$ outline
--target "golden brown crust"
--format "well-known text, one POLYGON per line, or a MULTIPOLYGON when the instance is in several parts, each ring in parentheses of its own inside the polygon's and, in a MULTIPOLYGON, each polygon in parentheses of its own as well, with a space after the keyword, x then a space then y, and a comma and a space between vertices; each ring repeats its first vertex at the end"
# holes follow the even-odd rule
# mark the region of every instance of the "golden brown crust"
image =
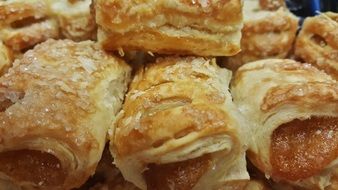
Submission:
POLYGON ((146 178, 156 181, 146 184, 157 190, 161 186, 169 188, 194 188, 198 189, 211 188, 221 182, 227 180, 225 176, 233 170, 229 169, 237 163, 239 164, 233 179, 243 179, 242 165, 244 161, 243 141, 239 139, 239 134, 245 135, 240 128, 244 126, 233 104, 227 88, 230 77, 229 71, 220 68, 216 65, 215 60, 191 57, 168 57, 157 59, 155 63, 149 64, 138 72, 130 86, 123 108, 111 137, 111 148, 117 165, 126 179, 131 181, 144 190, 146 185, 142 173, 149 167, 149 171, 145 172, 146 178), (208 159, 202 159, 205 154, 209 154, 208 159), (211 170, 213 166, 221 169, 211 170), (201 165, 197 169, 194 164, 201 165), (163 174, 158 174, 161 170, 163 174))
MULTIPOLYGON (((266 59, 268 60, 256 61, 263 64, 253 64, 252 63, 250 67, 242 67, 237 71, 233 81, 232 83, 234 87, 236 85, 244 79, 244 76, 251 72, 258 72, 261 70, 272 70, 273 72, 280 73, 284 75, 291 74, 296 74, 301 76, 307 78, 307 80, 314 80, 319 76, 317 75, 322 75, 322 73, 318 71, 319 70, 309 64, 304 64, 288 59, 266 59)), ((264 77, 264 82, 268 82, 273 80, 273 77, 266 77, 265 79, 264 77)))
POLYGON ((329 74, 333 76, 337 81, 338 77, 338 36, 338 13, 327 12, 315 17, 311 17, 307 18, 304 22, 303 27, 297 39, 295 47, 295 54, 300 58, 306 62, 310 63, 325 71, 329 74))
MULTIPOLYGON (((130 69, 124 62, 105 53, 94 43, 89 41, 78 43, 66 40, 62 41, 48 40, 25 53, 21 60, 16 60, 12 68, 0 80, 1 111, 0 116, 1 121, 0 128, 0 152, 15 150, 37 150, 54 155, 60 162, 67 175, 64 182, 49 188, 60 189, 67 189, 79 186, 93 173, 102 153, 107 130, 120 106, 126 89, 130 69), (112 85, 117 89, 112 89, 112 85)), ((19 185, 37 186, 44 184, 28 183, 20 181, 13 176, 9 176, 19 185)))
POLYGON ((244 2, 244 25, 242 32, 241 47, 242 51, 238 54, 225 60, 225 65, 233 70, 237 70, 237 68, 246 63, 257 60, 267 58, 285 58, 288 54, 291 48, 296 35, 298 24, 298 19, 285 8, 280 8, 276 10, 264 10, 264 8, 259 6, 257 0, 249 0, 244 2))
POLYGON ((203 64, 203 59, 197 59, 196 63, 188 63, 195 60, 189 57, 185 60, 173 59, 159 59, 144 71, 140 71, 132 83, 123 108, 123 117, 118 120, 114 145, 119 156, 124 156, 153 147, 158 147, 165 143, 173 138, 180 138, 194 131, 199 133, 201 137, 229 131, 225 126, 229 118, 219 106, 225 101, 225 95, 211 84, 214 76, 208 75, 211 70, 206 70, 206 74, 199 72, 199 69, 206 69, 207 67, 197 64, 203 64), (204 115, 207 111, 211 115, 204 115))
POLYGON ((98 37, 104 48, 108 50, 116 50, 120 48, 127 50, 142 50, 168 54, 176 53, 183 54, 192 54, 206 56, 216 56, 233 55, 240 51, 239 43, 240 35, 240 30, 242 26, 242 5, 240 0, 217 0, 195 1, 178 0, 170 1, 148 1, 139 2, 128 0, 121 1, 111 0, 95 0, 96 20, 100 28, 98 37))

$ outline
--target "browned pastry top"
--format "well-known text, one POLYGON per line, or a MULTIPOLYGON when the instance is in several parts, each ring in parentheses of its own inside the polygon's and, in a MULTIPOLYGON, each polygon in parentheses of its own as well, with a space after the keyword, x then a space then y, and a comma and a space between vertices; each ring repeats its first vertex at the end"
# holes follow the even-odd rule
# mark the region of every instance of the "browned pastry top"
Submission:
POLYGON ((241 47, 241 52, 235 56, 225 59, 225 65, 233 70, 235 70, 242 65, 257 60, 271 58, 286 58, 292 47, 294 39, 295 39, 298 26, 298 18, 287 10, 283 5, 274 0, 268 0, 262 1, 254 0, 245 0, 243 9, 244 19, 244 25, 242 30, 241 47), (265 6, 269 6, 271 3, 274 8, 264 7, 265 6), (262 5, 264 1, 267 4, 262 5))
MULTIPOLYGON (((95 71, 107 66, 107 62, 101 62, 102 58, 108 60, 108 57, 102 52, 91 42, 84 42, 79 46, 70 41, 60 41, 50 40, 40 45, 37 45, 34 49, 27 52, 21 60, 17 60, 7 74, 0 78, 0 88, 2 104, 0 116, 2 123, 0 133, 2 138, 19 138, 25 134, 29 128, 31 135, 31 130, 36 130, 59 129, 54 133, 65 133, 71 135, 73 130, 77 130, 77 118, 90 113, 94 105, 92 100, 88 98, 88 89, 95 87, 95 82, 100 76, 95 76, 95 71), (12 134, 6 129, 18 125, 18 129, 12 134), (93 73, 93 75, 85 74, 87 73, 93 73)), ((73 136, 79 144, 86 143, 80 140, 83 138, 73 136)), ((83 135, 89 135, 84 133, 83 135)))
MULTIPOLYGON (((319 100, 324 103, 334 102, 338 102, 337 96, 338 92, 338 85, 333 83, 311 82, 302 84, 286 85, 282 87, 271 88, 267 93, 265 97, 261 106, 261 110, 265 112, 269 111, 278 107, 286 103, 302 106, 304 102, 310 102, 314 100, 319 100)), ((316 105, 303 105, 306 106, 318 106, 316 105)))
POLYGON ((191 133, 195 133, 199 136, 218 134, 227 131, 227 114, 218 107, 225 101, 225 95, 218 88, 225 88, 220 86, 214 80, 217 72, 213 66, 207 65, 210 63, 202 58, 185 58, 181 61, 176 58, 167 58, 163 59, 158 59, 157 62, 146 68, 138 73, 130 87, 130 91, 127 96, 124 106, 123 118, 118 121, 117 126, 115 140, 116 147, 119 155, 126 155, 147 149, 151 147, 155 148, 172 139, 178 139, 191 133))
POLYGON ((338 78, 338 17, 337 13, 328 12, 317 16, 307 18, 304 22, 303 27, 297 39, 295 47, 295 54, 304 61, 313 64, 323 70, 330 74, 337 80, 338 78))

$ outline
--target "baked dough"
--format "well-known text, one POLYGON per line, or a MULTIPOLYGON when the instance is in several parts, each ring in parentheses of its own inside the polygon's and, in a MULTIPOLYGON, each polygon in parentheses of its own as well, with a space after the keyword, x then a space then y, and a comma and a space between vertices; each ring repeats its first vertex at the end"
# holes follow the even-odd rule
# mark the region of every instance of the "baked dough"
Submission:
POLYGON ((26 188, 63 190, 78 187, 84 183, 95 171, 96 166, 100 159, 106 140, 106 135, 109 127, 115 118, 115 114, 120 109, 129 78, 130 68, 122 60, 108 55, 92 42, 88 41, 77 43, 67 40, 59 41, 49 40, 24 53, 23 59, 14 61, 13 67, 0 79, 0 98, 1 102, 0 123, 0 179, 10 181, 14 184, 26 188))
POLYGON ((276 10, 280 8, 281 7, 286 7, 285 0, 257 0, 259 1, 259 5, 262 9, 267 10, 276 10))
POLYGON ((77 41, 96 39, 96 25, 94 17, 90 12, 90 8, 91 0, 13 0, 0 2, 0 39, 8 46, 16 52, 23 52, 46 40, 50 38, 56 39, 65 38, 77 41))
POLYGON ((105 50, 116 50, 120 49, 127 50, 139 50, 155 52, 165 54, 189 54, 205 56, 228 56, 236 54, 240 51, 240 42, 242 23, 242 4, 241 0, 160 0, 156 1, 150 0, 139 1, 125 0, 95 0, 96 21, 99 26, 98 39, 105 50))
POLYGON ((44 41, 50 38, 59 38, 59 33, 57 21, 49 16, 49 7, 47 1, 33 0, 13 0, 11 1, 4 1, 0 2, 0 38, 7 46, 13 50, 18 52, 26 50, 33 47, 34 45, 44 41))
POLYGON ((283 1, 267 0, 244 0, 244 25, 242 32, 241 47, 242 51, 238 54, 232 57, 225 59, 225 63, 226 67, 235 70, 242 65, 249 62, 259 60, 265 58, 286 58, 291 49, 296 36, 298 25, 298 18, 288 11, 283 5, 283 1))
POLYGON ((302 64, 293 60, 283 59, 268 59, 249 63, 244 65, 237 71, 232 84, 232 92, 234 100, 240 110, 247 118, 250 122, 255 142, 249 149, 248 155, 252 163, 268 176, 278 182, 283 182, 313 190, 314 189, 323 189, 336 181, 333 177, 334 173, 338 168, 338 125, 338 84, 330 76, 319 70, 309 64, 302 64))
POLYGON ((130 181, 142 189, 212 189, 227 181, 235 180, 248 179, 248 174, 246 170, 245 152, 248 141, 246 123, 234 105, 228 89, 229 82, 231 78, 231 71, 217 67, 214 59, 187 57, 168 57, 157 59, 155 63, 149 64, 137 73, 131 85, 122 110, 119 115, 115 128, 111 132, 110 136, 111 142, 111 150, 115 159, 115 163, 122 173, 126 180, 130 181))
POLYGON ((96 29, 97 31, 94 15, 91 14, 90 10, 91 0, 48 0, 51 8, 52 12, 58 21, 59 26, 61 30, 61 34, 68 39, 71 39, 75 41, 79 41, 92 39, 92 40, 96 39, 96 29))
POLYGON ((338 13, 328 12, 314 17, 310 17, 305 19, 302 30, 297 38, 295 49, 295 54, 304 61, 312 64, 332 75, 338 81, 338 13))

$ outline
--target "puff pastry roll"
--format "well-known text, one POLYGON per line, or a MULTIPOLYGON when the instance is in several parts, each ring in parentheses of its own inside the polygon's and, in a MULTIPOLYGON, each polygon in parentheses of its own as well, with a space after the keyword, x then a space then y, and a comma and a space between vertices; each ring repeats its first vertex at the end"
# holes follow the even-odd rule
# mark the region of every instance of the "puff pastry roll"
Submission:
POLYGON ((275 181, 280 182, 287 183, 308 189, 323 189, 337 180, 333 177, 338 168, 338 84, 330 76, 319 70, 309 64, 302 64, 293 60, 283 59, 266 59, 244 65, 238 70, 232 84, 232 92, 234 101, 238 106, 241 112, 250 120, 254 139, 256 143, 250 147, 248 155, 253 164, 275 181))
POLYGON ((77 41, 87 40, 96 38, 96 29, 97 31, 94 15, 91 14, 90 11, 91 0, 59 0, 57 1, 53 0, 49 0, 52 12, 54 13, 56 18, 58 21, 60 29, 62 35, 68 39, 71 39, 77 41))
POLYGON ((55 38, 59 37, 58 25, 56 20, 49 16, 49 7, 46 1, 33 0, 17 1, 13 0, 11 1, 4 1, 0 2, 0 39, 8 46, 15 51, 21 51, 26 50, 34 46, 34 45, 44 41, 50 38, 55 38))
POLYGON ((157 59, 155 63, 148 65, 137 73, 131 85, 122 110, 119 114, 115 129, 111 132, 111 150, 115 159, 115 163, 122 173, 126 180, 130 181, 142 189, 159 189, 163 190, 170 189, 210 189, 217 187, 225 181, 241 179, 248 179, 246 168, 245 154, 246 146, 245 122, 234 105, 228 87, 232 72, 218 67, 214 60, 190 57, 183 58, 173 57, 157 59))
POLYGON ((283 1, 267 0, 244 0, 244 26, 242 30, 241 49, 243 50, 238 54, 232 57, 225 59, 225 65, 233 70, 235 70, 243 64, 265 58, 286 58, 292 47, 293 42, 294 42, 298 26, 298 18, 288 11, 283 5, 283 1))
POLYGON ((92 42, 88 41, 77 43, 67 40, 62 41, 48 40, 25 53, 22 59, 14 62, 13 66, 0 80, 0 98, 1 102, 0 123, 0 179, 4 180, 25 188, 46 189, 58 189, 63 190, 78 187, 84 183, 89 176, 93 174, 102 154, 106 140, 106 135, 109 127, 115 118, 114 113, 118 112, 121 106, 131 69, 121 60, 108 55, 92 42))
POLYGON ((242 23, 242 4, 241 0, 160 0, 156 1, 150 0, 139 1, 123 0, 95 0, 96 21, 99 27, 98 36, 98 40, 106 50, 115 50, 119 49, 128 50, 138 50, 155 52, 165 54, 171 54, 176 53, 181 55, 184 54, 207 56, 227 56, 237 54, 240 50, 240 42, 242 23))
POLYGON ((338 17, 338 13, 328 12, 314 17, 310 17, 305 19, 302 30, 297 38, 295 49, 295 54, 305 62, 313 64, 319 68, 324 70, 338 80, 338 17))

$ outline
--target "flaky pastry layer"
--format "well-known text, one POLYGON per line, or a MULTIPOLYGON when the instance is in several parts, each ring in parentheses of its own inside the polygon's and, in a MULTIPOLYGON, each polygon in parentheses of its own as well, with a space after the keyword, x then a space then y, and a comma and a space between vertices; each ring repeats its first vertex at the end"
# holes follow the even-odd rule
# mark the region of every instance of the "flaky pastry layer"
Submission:
POLYGON ((301 31, 297 38, 295 49, 295 54, 304 61, 312 64, 325 71, 332 76, 338 81, 338 14, 331 12, 327 12, 314 17, 310 17, 305 20, 301 31))
POLYGON ((239 42, 241 36, 240 31, 242 27, 242 4, 240 0, 213 0, 197 1, 177 0, 167 1, 169 0, 152 1, 148 0, 140 2, 128 0, 119 1, 115 0, 95 0, 96 21, 99 26, 98 40, 106 50, 112 50, 122 49, 127 50, 139 50, 155 52, 166 54, 189 54, 207 56, 217 56, 234 55, 240 51, 239 42))
POLYGON ((225 60, 225 63, 228 68, 235 70, 243 64, 265 58, 286 58, 292 47, 296 34, 298 26, 298 19, 284 7, 282 3, 277 1, 261 0, 246 0, 244 3, 244 25, 242 32, 241 47, 242 51, 238 54, 225 60))

